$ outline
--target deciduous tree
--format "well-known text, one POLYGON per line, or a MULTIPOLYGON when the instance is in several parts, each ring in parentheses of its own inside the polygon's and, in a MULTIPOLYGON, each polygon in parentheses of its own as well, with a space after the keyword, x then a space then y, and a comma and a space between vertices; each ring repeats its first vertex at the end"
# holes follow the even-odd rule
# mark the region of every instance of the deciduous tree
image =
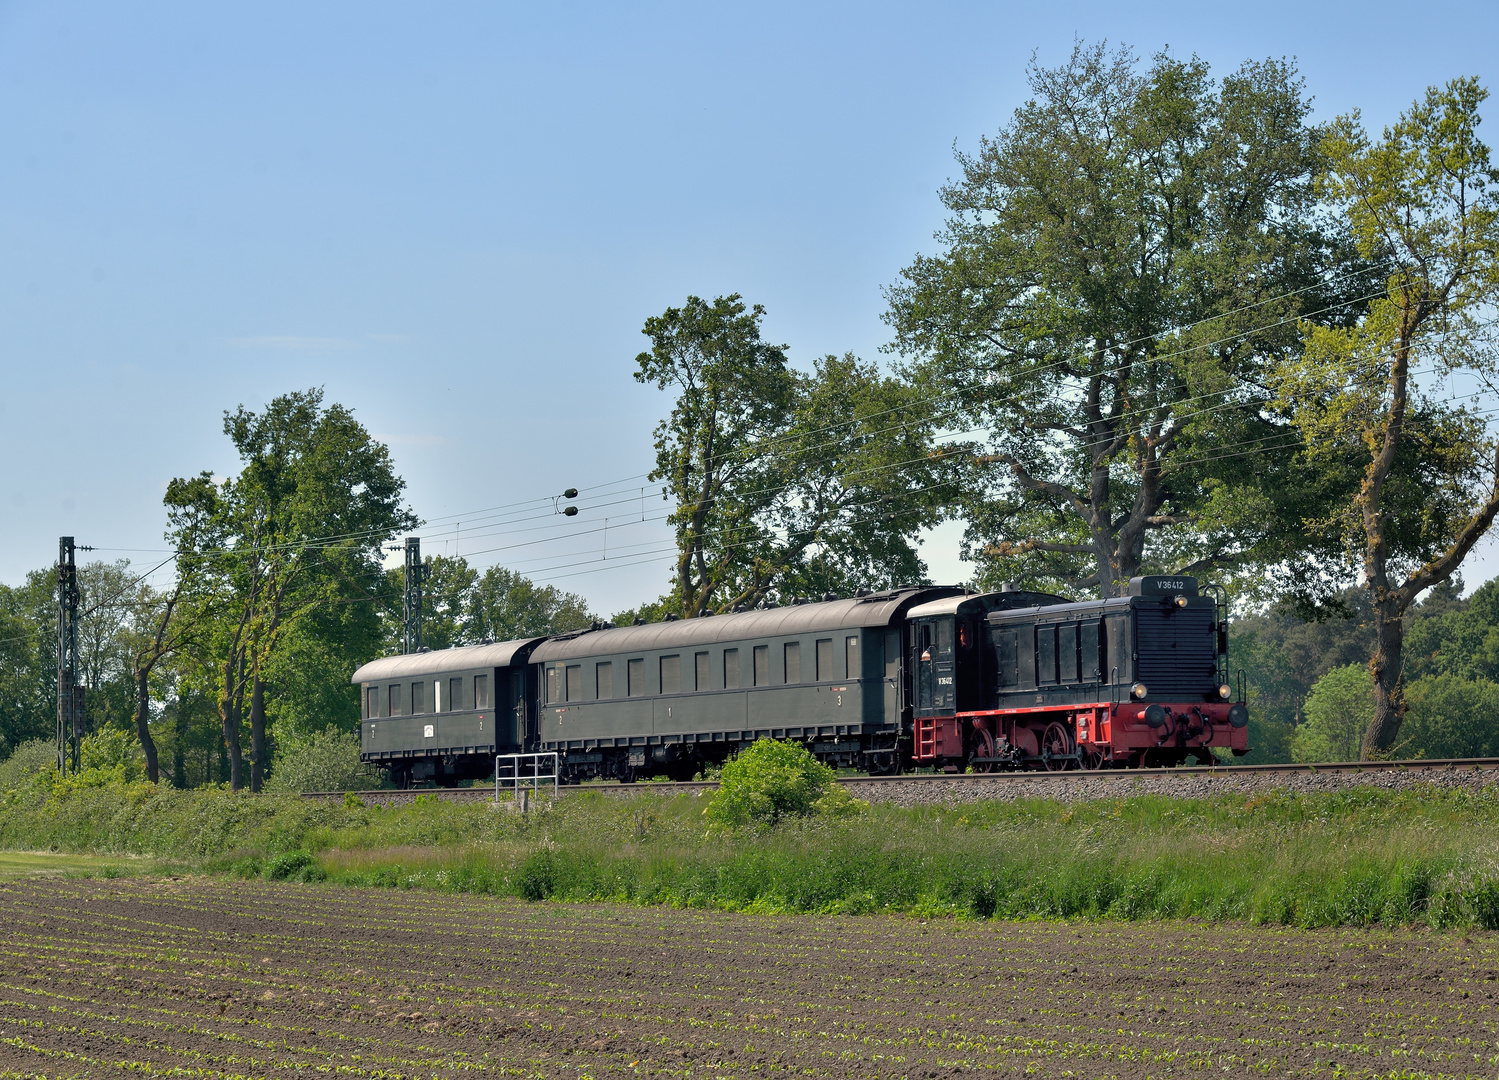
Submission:
POLYGON ((1499 512, 1499 448, 1480 415, 1452 401, 1499 375, 1486 321, 1499 294, 1499 202, 1488 148, 1478 139, 1479 107, 1487 93, 1475 79, 1460 79, 1430 90, 1375 141, 1365 133, 1356 114, 1338 119, 1323 142, 1329 166, 1322 182, 1326 197, 1346 213, 1362 255, 1391 265, 1383 293, 1356 324, 1349 327, 1305 326, 1306 355, 1283 362, 1275 373, 1275 385, 1306 441, 1308 461, 1363 459, 1354 494, 1327 521, 1357 561, 1372 602, 1376 644, 1370 664, 1376 702, 1363 742, 1364 756, 1386 755, 1395 745, 1404 714, 1403 687, 1404 617, 1419 595, 1450 577, 1499 512))
POLYGON ((959 510, 968 521, 967 548, 992 584, 1004 578, 1113 594, 1130 577, 1149 569, 1195 572, 1283 558, 1303 543, 1298 527, 1318 489, 1292 474, 1294 432, 1270 409, 1261 383, 1267 363, 1300 353, 1297 317, 1331 317, 1364 283, 1329 271, 1347 267, 1347 253, 1317 228, 1312 185, 1321 159, 1302 82, 1287 62, 1246 63, 1217 84, 1203 62, 1158 55, 1144 73, 1130 51, 1078 45, 1065 66, 1030 68, 1031 98, 996 136, 957 158, 963 175, 940 192, 949 214, 937 256, 918 256, 887 295, 895 348, 910 358, 909 371, 954 427, 988 432, 959 510))

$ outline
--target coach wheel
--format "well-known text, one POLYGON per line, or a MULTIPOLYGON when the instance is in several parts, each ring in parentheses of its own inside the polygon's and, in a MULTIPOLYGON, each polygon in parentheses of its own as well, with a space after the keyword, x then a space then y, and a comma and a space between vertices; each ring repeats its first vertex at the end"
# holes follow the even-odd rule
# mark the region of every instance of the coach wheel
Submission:
POLYGON ((890 776, 899 774, 901 770, 901 759, 898 750, 869 753, 866 768, 871 776, 890 776))
POLYGON ((1067 727, 1059 722, 1052 722, 1044 731, 1042 739, 1041 755, 1048 771, 1062 771, 1072 764, 1071 756, 1073 752, 1072 739, 1067 727))
MULTIPOLYGON (((995 755, 995 741, 992 733, 986 729, 979 729, 975 731, 973 757, 994 759, 995 755)), ((991 759, 990 761, 974 761, 971 766, 973 773, 987 773, 995 771, 996 765, 991 759)))

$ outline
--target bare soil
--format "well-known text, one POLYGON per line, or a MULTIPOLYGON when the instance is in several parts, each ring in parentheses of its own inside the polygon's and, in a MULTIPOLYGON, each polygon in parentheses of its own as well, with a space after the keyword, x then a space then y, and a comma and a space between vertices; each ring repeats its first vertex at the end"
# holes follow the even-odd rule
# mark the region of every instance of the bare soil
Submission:
POLYGON ((0 886, 0 1076, 284 1076, 457 1077, 475 1074, 581 1079, 619 1074, 717 1077, 784 1075, 931 1078, 983 1073, 1102 1077, 1265 1075, 1495 1076, 1499 936, 1396 931, 1299 931, 1185 923, 963 923, 889 918, 783 917, 606 906, 541 905, 438 894, 183 878, 19 881, 0 886))

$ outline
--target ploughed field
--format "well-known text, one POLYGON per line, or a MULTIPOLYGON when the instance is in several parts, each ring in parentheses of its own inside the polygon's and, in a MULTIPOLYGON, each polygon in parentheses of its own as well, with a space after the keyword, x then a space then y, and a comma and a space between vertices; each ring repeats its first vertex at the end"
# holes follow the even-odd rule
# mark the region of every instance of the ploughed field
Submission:
POLYGON ((438 1076, 599 1077, 605 1075, 939 1077, 975 1072, 1091 1076, 1322 1075, 1489 1076, 1499 1074, 1495 1011, 1499 1004, 1499 937, 1428 932, 1264 929, 1234 924, 929 922, 893 917, 763 916, 656 908, 545 904, 418 892, 184 878, 14 881, 0 886, 0 1076, 438 1076))

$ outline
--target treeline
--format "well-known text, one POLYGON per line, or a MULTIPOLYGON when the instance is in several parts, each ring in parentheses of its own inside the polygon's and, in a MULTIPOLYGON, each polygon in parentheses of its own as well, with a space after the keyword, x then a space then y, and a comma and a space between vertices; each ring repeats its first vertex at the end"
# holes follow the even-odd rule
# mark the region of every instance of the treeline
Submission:
MULTIPOLYGON (((1453 576, 1499 512, 1496 442, 1475 394, 1499 376, 1491 315, 1499 298, 1499 176, 1477 131, 1486 91, 1472 78, 1432 88, 1376 137, 1353 114, 1317 124, 1303 80, 1289 61, 1250 61, 1216 79, 1202 61, 1079 45, 1061 67, 1030 69, 1031 98, 973 152, 939 194, 948 215, 931 254, 918 254, 886 291, 892 367, 830 354, 801 369, 762 335, 765 311, 737 295, 688 300, 646 320, 633 377, 672 396, 654 436, 654 474, 677 548, 666 592, 620 618, 688 617, 926 579, 919 532, 944 519, 962 519, 978 588, 1008 582, 1076 597, 1116 595, 1138 573, 1190 573, 1221 589, 1244 620, 1236 651, 1253 675, 1256 740, 1266 755, 1376 756, 1480 744, 1440 716, 1490 716, 1487 675, 1467 644, 1488 601, 1457 601, 1453 576)), ((348 675, 357 663, 393 648, 397 585, 382 567, 385 544, 415 524, 386 451, 346 411, 311 390, 224 417, 241 471, 223 482, 206 473, 174 481, 166 494, 171 584, 155 588, 130 565, 87 567, 92 725, 135 730, 147 776, 260 788, 275 757, 358 715, 348 675)), ((458 560, 430 561, 428 643, 437 646, 574 628, 593 620, 583 601, 494 569, 481 575, 458 560)), ((48 575, 0 595, 6 627, 0 733, 10 743, 51 730, 48 575)))
MULTIPOLYGON (((226 412, 224 429, 239 454, 241 469, 220 482, 207 473, 171 482, 165 499, 171 556, 158 565, 95 561, 80 567, 82 657, 89 764, 121 766, 130 775, 186 788, 223 782, 260 791, 278 762, 290 773, 322 772, 329 781, 347 781, 358 769, 357 744, 329 735, 358 730, 358 695, 348 678, 359 664, 400 649, 402 572, 383 567, 387 544, 416 521, 401 505, 403 486, 386 452, 346 410, 313 390, 276 397, 262 412, 226 412), (343 750, 342 763, 332 771, 309 762, 343 750)), ((428 557, 426 640, 438 647, 577 629, 593 620, 580 597, 535 584, 499 566, 480 573, 460 558, 428 557)), ((56 570, 34 570, 20 587, 0 586, 0 757, 31 741, 52 739, 56 713, 56 570)))

